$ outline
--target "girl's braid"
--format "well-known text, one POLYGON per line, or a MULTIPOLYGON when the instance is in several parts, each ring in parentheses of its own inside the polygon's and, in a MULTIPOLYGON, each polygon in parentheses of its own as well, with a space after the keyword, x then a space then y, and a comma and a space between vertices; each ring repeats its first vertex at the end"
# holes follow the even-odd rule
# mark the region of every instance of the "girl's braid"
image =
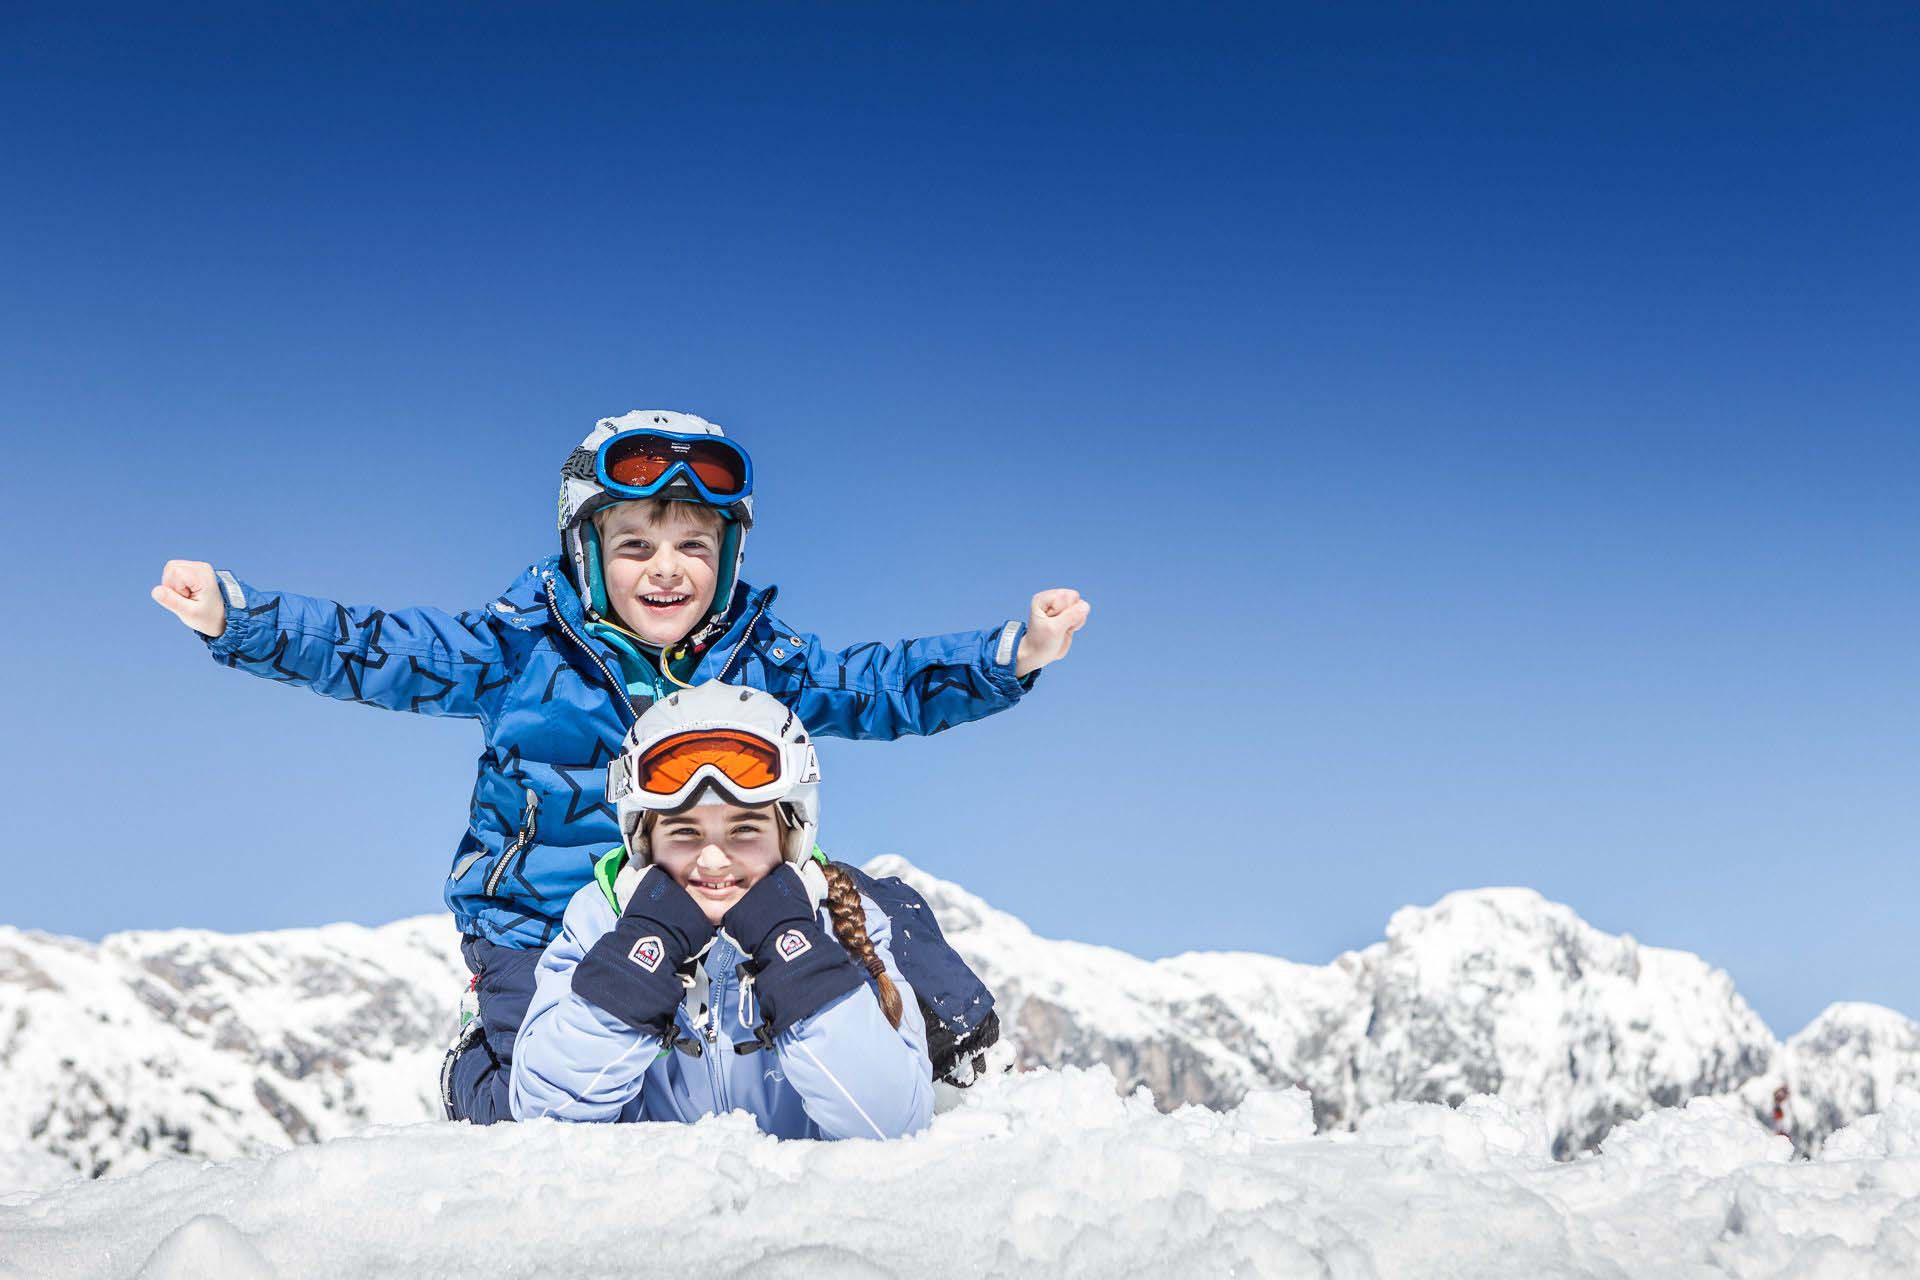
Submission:
POLYGON ((845 867, 837 863, 827 863, 823 869, 829 889, 827 905, 836 937, 857 962, 863 965, 875 981, 881 1006, 890 1024, 897 1029, 902 1018, 902 1003, 898 990, 886 973, 884 965, 867 933, 865 914, 857 885, 845 867))

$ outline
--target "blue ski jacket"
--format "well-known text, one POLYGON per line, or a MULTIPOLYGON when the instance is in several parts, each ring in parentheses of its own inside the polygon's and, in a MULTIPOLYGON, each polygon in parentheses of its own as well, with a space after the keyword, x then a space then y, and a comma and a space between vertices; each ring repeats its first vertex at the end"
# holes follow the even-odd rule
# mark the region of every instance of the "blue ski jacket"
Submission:
MULTIPOLYGON (((723 935, 704 957, 705 999, 698 984, 676 1013, 676 1046, 631 1026, 573 992, 572 974, 591 947, 617 924, 620 908, 612 878, 579 889, 565 912, 563 928, 538 961, 534 995, 512 1053, 510 1099, 515 1120, 546 1118, 567 1121, 689 1121, 740 1108, 754 1115, 762 1131, 784 1138, 893 1138, 926 1128, 933 1106, 932 1078, 919 1004, 892 959, 890 923, 885 913, 863 896, 869 937, 902 998, 902 1024, 895 1030, 883 1014, 872 978, 771 1039, 771 1049, 755 1043, 760 1014, 735 968, 741 958, 723 935)), ((818 919, 831 938, 832 924, 823 906, 818 919)))
MULTIPOLYGON (((221 664, 337 698, 389 709, 479 719, 485 735, 465 833, 455 851, 444 896, 462 932, 506 947, 539 948, 555 938, 570 897, 591 879, 596 858, 620 840, 613 809, 604 799, 605 767, 645 704, 629 696, 613 651, 588 633, 578 594, 555 556, 536 563, 484 609, 451 614, 433 608, 379 609, 255 587, 219 570, 227 608, 226 629, 207 646, 221 664)), ((982 631, 834 650, 772 614, 777 588, 758 589, 737 584, 723 635, 700 659, 692 683, 718 680, 766 689, 791 707, 816 737, 875 739, 931 734, 1013 706, 1032 682, 1016 678, 1013 662, 1025 624, 1015 619, 982 631)))

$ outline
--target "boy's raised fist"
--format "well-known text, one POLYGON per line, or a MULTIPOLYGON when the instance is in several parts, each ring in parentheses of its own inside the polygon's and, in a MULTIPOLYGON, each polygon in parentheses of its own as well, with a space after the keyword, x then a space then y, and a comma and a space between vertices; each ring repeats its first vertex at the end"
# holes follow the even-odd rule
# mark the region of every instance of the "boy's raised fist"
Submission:
POLYGON ((1075 589, 1056 588, 1040 592, 1032 598, 1027 630, 1020 643, 1015 668, 1016 676, 1023 677, 1066 655, 1071 645, 1073 634, 1083 627, 1089 615, 1091 606, 1075 589))
POLYGON ((225 603, 212 565, 206 562, 171 560, 164 565, 160 584, 151 589, 152 598, 179 618, 184 623, 205 636, 216 637, 223 632, 225 623, 225 603))

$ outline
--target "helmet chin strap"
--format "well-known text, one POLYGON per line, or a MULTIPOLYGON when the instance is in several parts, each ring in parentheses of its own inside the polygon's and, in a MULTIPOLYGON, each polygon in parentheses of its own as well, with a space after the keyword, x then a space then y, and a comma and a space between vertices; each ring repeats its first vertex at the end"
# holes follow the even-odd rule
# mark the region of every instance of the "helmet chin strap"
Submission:
POLYGON ((806 887, 812 909, 816 914, 829 895, 830 891, 821 864, 811 857, 801 859, 796 868, 802 882, 806 887))
POLYGON ((720 559, 732 557, 717 583, 711 611, 699 627, 679 641, 669 645, 649 641, 621 622, 606 592, 602 556, 597 528, 590 518, 581 520, 573 529, 573 555, 584 577, 583 611, 590 622, 609 628, 632 640, 644 651, 656 651, 658 669, 663 677, 678 688, 693 687, 673 672, 670 664, 705 651, 723 632, 738 572, 740 528, 736 522, 727 520, 720 559))

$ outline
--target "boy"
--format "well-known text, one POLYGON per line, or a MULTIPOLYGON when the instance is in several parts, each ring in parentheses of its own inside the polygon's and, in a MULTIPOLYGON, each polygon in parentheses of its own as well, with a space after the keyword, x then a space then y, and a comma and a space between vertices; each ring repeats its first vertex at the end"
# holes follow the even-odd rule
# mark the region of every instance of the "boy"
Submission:
MULTIPOLYGON (((771 614, 777 588, 755 589, 738 578, 752 516, 752 466, 747 454, 703 418, 662 411, 638 411, 600 422, 563 464, 559 524, 562 554, 536 563, 485 609, 452 615, 433 609, 382 610, 255 588, 204 562, 169 561, 152 596, 204 637, 217 662, 331 696, 396 710, 478 718, 486 734, 466 832, 456 849, 444 896, 460 928, 480 1010, 451 1053, 441 1084, 450 1114, 484 1123, 507 1117, 506 1082, 513 1040, 532 990, 534 964, 599 855, 620 837, 604 794, 605 770, 626 730, 653 699, 677 687, 716 680, 770 691, 821 736, 885 739, 934 732, 1013 706, 1041 667, 1064 656, 1090 608, 1074 591, 1059 588, 1034 596, 1025 627, 1014 619, 986 631, 833 651, 771 614)), ((990 997, 940 936, 930 914, 906 886, 862 879, 860 887, 894 917, 909 911, 896 958, 927 1008, 930 1051, 938 1074, 966 1061, 998 1034, 990 997)))

